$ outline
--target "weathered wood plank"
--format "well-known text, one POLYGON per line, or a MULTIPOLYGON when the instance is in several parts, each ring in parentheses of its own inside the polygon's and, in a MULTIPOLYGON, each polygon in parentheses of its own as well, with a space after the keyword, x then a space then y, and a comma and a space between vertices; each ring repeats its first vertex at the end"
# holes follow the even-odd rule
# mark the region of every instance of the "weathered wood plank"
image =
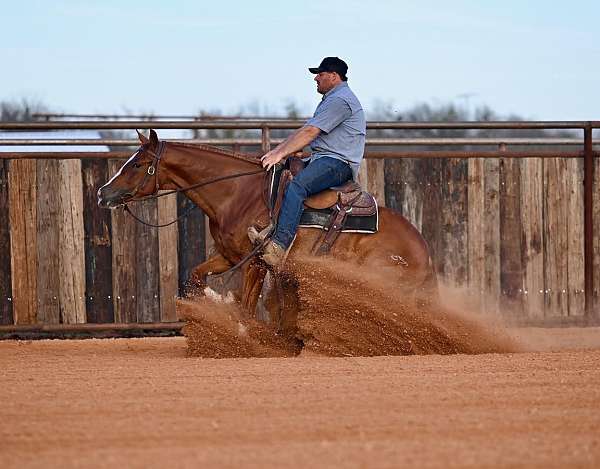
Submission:
POLYGON ((543 210, 544 191, 543 186, 543 160, 539 158, 528 158, 521 161, 521 192, 520 201, 521 205, 522 227, 521 233, 522 241, 523 290, 523 311, 526 316, 532 318, 542 318, 544 314, 544 251, 543 247, 544 233, 543 210))
POLYGON ((370 192, 375 198, 379 206, 385 206, 385 182, 384 169, 385 163, 383 159, 368 159, 363 163, 367 168, 367 181, 366 190, 370 192))
POLYGON ((484 160, 480 158, 468 159, 468 282, 472 303, 472 307, 477 310, 481 310, 484 306, 484 287, 485 267, 484 234, 483 228, 484 224, 484 160))
POLYGON ((513 158, 502 158, 500 162, 500 256, 501 311, 503 315, 519 318, 523 316, 523 276, 521 236, 522 221, 521 216, 521 180, 520 161, 513 158))
POLYGON ((46 324, 55 324, 60 323, 60 295, 59 252, 60 248, 59 241, 59 222, 60 202, 58 188, 61 182, 60 175, 60 160, 37 160, 37 235, 38 267, 37 269, 38 322, 46 324))
POLYGON ((600 161, 596 160, 594 167, 593 190, 593 230, 594 234, 593 239, 593 251, 594 255, 593 260, 594 273, 593 286, 593 309, 596 314, 600 311, 600 161))
POLYGON ((484 190, 485 194, 484 207, 484 238, 485 272, 484 286, 485 298, 485 312, 497 314, 499 310, 500 288, 500 234, 499 187, 499 159, 486 159, 484 163, 484 190))
POLYGON ((545 312, 545 316, 568 316, 568 233, 569 207, 567 182, 569 178, 565 159, 557 158, 547 158, 544 162, 544 236, 545 312))
POLYGON ((361 186, 366 188, 368 183, 368 165, 364 160, 363 163, 360 165, 359 170, 357 177, 357 181, 361 186))
POLYGON ((583 316, 585 312, 585 299, 584 290, 585 286, 584 263, 584 220, 583 159, 570 159, 565 162, 568 175, 566 183, 568 201, 568 220, 567 224, 568 248, 568 256, 567 260, 568 274, 568 316, 583 316))
POLYGON ((422 176, 425 174, 421 167, 427 162, 417 159, 390 159, 385 161, 385 173, 384 171, 386 205, 398 211, 405 217, 420 231, 422 230, 424 188, 422 176))
MULTIPOLYGON (((136 287, 137 277, 136 262, 137 256, 136 221, 120 208, 111 211, 112 257, 112 295, 114 310, 115 322, 124 323, 137 323, 137 310, 136 287)), ((121 160, 110 159, 108 165, 109 178, 117 172, 125 161, 121 160)))
POLYGON ((97 189, 108 180, 108 168, 106 160, 82 160, 83 200, 85 241, 86 306, 87 322, 94 323, 107 323, 114 322, 114 307, 112 299, 112 253, 111 230, 111 212, 97 206, 97 189))
POLYGON ((401 190, 402 185, 404 185, 406 181, 401 182, 403 165, 401 163, 407 160, 405 159, 384 159, 384 177, 386 189, 386 206, 399 212, 405 216, 401 208, 401 205, 403 197, 401 190))
POLYGON ((13 314, 15 324, 31 324, 36 322, 37 318, 37 243, 36 229, 37 221, 37 180, 36 161, 28 159, 10 161, 8 186, 9 192, 9 219, 10 223, 11 267, 13 314))
POLYGON ((499 163, 497 159, 477 159, 469 159, 468 166, 468 256, 469 286, 471 291, 473 307, 486 313, 497 313, 499 309, 500 283, 500 235, 499 222, 500 218, 499 205, 499 163))
MULTIPOLYGON (((160 285, 160 313, 161 321, 177 321, 176 308, 176 298, 178 294, 178 239, 177 222, 172 225, 159 229, 158 233, 159 251, 160 285)), ((177 196, 175 194, 164 197, 158 199, 158 223, 162 224, 170 222, 177 218, 177 196)))
POLYGON ((422 213, 422 234, 429 246, 433 262, 441 282, 445 283, 447 280, 446 264, 444 258, 445 253, 444 238, 443 234, 445 227, 440 221, 440 214, 443 209, 443 204, 441 184, 442 178, 442 161, 438 159, 429 159, 418 165, 419 171, 417 177, 420 181, 422 189, 422 198, 423 202, 422 213))
MULTIPOLYGON (((200 209, 195 209, 187 216, 179 220, 178 225, 178 263, 179 295, 184 295, 187 281, 194 268, 206 259, 205 242, 205 216, 200 209)), ((178 194, 177 199, 177 215, 180 216, 187 212, 195 204, 183 194, 178 194)))
MULTIPOLYGON (((137 222, 136 231, 137 255, 136 264, 136 282, 137 316, 137 322, 160 322, 160 285, 158 232, 156 228, 147 227, 137 222)), ((144 202, 136 203, 133 209, 139 218, 151 224, 156 224, 158 220, 157 213, 157 200, 150 200, 144 202)))
POLYGON ((61 182, 59 188, 60 207, 59 228, 59 272, 61 285, 60 292, 60 309, 62 322, 69 324, 86 322, 85 297, 85 265, 84 242, 83 209, 83 195, 80 160, 60 160, 59 172, 61 182))
POLYGON ((9 200, 8 177, 9 163, 7 159, 0 161, 0 257, 5 260, 0 264, 0 324, 6 325, 13 323, 12 293, 11 278, 11 258, 10 235, 9 208, 9 200))
POLYGON ((468 281, 468 211, 467 187, 468 179, 468 162, 463 159, 444 159, 442 163, 440 186, 441 192, 441 211, 438 215, 443 228, 441 232, 443 249, 443 269, 447 283, 455 287, 464 287, 468 281))

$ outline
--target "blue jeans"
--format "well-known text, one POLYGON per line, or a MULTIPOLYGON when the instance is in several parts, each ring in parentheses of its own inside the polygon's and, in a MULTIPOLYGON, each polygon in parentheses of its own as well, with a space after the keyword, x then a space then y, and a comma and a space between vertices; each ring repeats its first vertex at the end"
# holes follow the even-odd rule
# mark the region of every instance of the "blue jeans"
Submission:
POLYGON ((343 161, 329 157, 322 157, 309 163, 292 181, 287 187, 282 204, 275 233, 272 240, 287 250, 294 239, 303 210, 303 202, 308 197, 331 187, 340 185, 352 178, 352 171, 349 165, 343 161))

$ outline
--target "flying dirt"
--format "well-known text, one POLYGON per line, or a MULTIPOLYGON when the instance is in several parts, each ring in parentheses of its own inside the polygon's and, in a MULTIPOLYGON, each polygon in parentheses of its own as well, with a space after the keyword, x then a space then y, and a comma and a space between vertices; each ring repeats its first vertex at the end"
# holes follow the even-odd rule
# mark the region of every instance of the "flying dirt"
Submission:
POLYGON ((294 356, 303 353, 331 356, 359 356, 502 353, 519 351, 520 347, 500 325, 485 323, 482 317, 440 306, 434 301, 421 301, 406 297, 402 289, 383 273, 358 271, 341 261, 312 257, 296 261, 291 268, 298 280, 300 303, 296 335, 292 337, 279 334, 275 325, 264 324, 242 313, 235 304, 216 301, 211 296, 178 302, 178 315, 187 322, 184 332, 187 339, 189 355, 214 358, 294 356))

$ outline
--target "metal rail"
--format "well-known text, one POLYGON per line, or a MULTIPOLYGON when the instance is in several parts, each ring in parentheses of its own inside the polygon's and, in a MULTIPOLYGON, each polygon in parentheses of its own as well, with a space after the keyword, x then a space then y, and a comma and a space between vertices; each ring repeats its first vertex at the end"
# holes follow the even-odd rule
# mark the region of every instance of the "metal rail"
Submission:
MULTIPOLYGON (((544 151, 480 150, 472 150, 468 151, 462 150, 455 151, 441 150, 385 151, 367 150, 365 152, 365 159, 378 159, 425 158, 429 159, 448 158, 459 158, 463 159, 484 158, 584 158, 584 151, 544 151)), ((0 160, 7 159, 80 159, 123 159, 132 156, 132 151, 54 151, 42 152, 0 151, 0 160)), ((259 158, 266 151, 250 152, 245 154, 259 158)), ((592 151, 594 157, 600 157, 600 151, 592 151)), ((307 152, 303 156, 310 156, 307 152)))
MULTIPOLYGON (((519 145, 527 146, 540 145, 561 145, 570 146, 582 144, 581 140, 576 138, 366 138, 366 146, 462 146, 519 145)), ((16 139, 0 138, 0 146, 50 146, 55 145, 66 146, 70 145, 77 146, 97 146, 101 145, 112 146, 139 146, 139 140, 133 139, 48 139, 16 139)), ((277 145, 285 139, 280 138, 269 138, 268 130, 261 139, 243 138, 178 139, 174 139, 169 141, 194 144, 225 145, 263 146, 266 141, 277 145)))
MULTIPOLYGON (((0 122, 0 130, 32 130, 115 129, 247 129, 295 129, 303 125, 305 121, 297 120, 226 120, 205 122, 201 121, 75 121, 57 122, 53 121, 35 122, 0 122)), ((432 130, 463 129, 502 129, 506 130, 529 129, 543 129, 547 130, 570 129, 600 128, 600 121, 499 121, 477 122, 392 122, 373 121, 367 123, 367 129, 371 130, 380 129, 428 129, 432 130)))
MULTIPOLYGON (((81 120, 86 119, 117 120, 130 120, 135 119, 150 120, 167 120, 171 119, 175 120, 202 121, 206 120, 219 121, 225 120, 230 121, 234 120, 245 121, 267 120, 272 121, 290 121, 290 117, 266 116, 227 116, 202 114, 198 115, 176 115, 130 114, 77 114, 55 113, 34 113, 31 115, 33 119, 42 119, 48 121, 55 119, 68 119, 81 120)), ((293 119, 306 121, 308 117, 304 118, 293 119)))

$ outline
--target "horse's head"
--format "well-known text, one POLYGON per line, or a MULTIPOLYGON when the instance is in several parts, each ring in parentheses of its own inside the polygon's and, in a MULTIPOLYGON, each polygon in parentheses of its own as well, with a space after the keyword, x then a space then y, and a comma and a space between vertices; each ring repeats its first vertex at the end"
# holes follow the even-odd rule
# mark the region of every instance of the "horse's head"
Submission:
POLYGON ((162 147, 163 143, 159 142, 156 132, 151 130, 149 139, 138 131, 141 145, 138 149, 109 181, 98 190, 98 206, 105 208, 115 208, 129 201, 153 194, 158 191, 158 167, 162 154, 162 147))

